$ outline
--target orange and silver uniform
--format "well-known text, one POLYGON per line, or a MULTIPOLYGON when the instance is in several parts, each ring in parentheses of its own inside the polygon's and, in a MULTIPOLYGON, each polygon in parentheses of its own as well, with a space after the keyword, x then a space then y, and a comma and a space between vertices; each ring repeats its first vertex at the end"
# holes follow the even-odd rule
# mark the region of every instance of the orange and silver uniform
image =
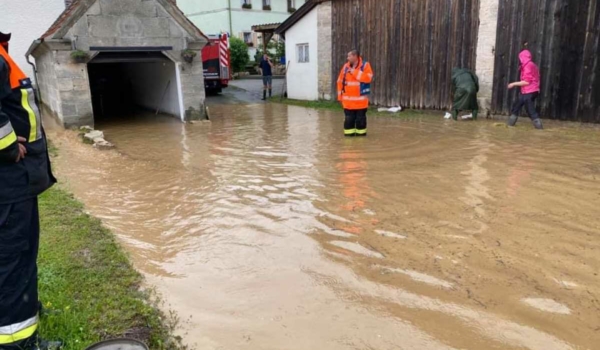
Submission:
POLYGON ((36 349, 38 324, 37 258, 39 242, 39 218, 37 197, 56 181, 52 175, 47 149, 47 143, 41 123, 40 112, 35 93, 30 80, 12 59, 5 48, 6 43, 0 43, 0 103, 0 350, 25 349, 36 349), (25 158, 20 158, 20 145, 26 149, 25 158))
POLYGON ((361 136, 367 134, 367 123, 366 114, 369 104, 370 85, 373 80, 374 75, 370 63, 360 59, 356 67, 352 68, 347 62, 342 69, 338 78, 337 85, 338 101, 342 102, 346 117, 344 128, 344 132, 346 136, 352 136, 356 135, 361 136))

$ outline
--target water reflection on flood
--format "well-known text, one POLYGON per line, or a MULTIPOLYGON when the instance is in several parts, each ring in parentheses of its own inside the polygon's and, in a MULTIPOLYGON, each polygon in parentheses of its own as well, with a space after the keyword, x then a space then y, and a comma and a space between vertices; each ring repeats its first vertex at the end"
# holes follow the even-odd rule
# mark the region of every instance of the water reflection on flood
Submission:
POLYGON ((369 138, 345 139, 341 134, 339 113, 268 104, 211 106, 212 122, 183 125, 169 118, 143 116, 115 121, 99 126, 119 150, 102 153, 78 142, 72 134, 52 128, 50 134, 61 150, 55 162, 62 180, 90 210, 118 235, 139 268, 184 321, 180 331, 193 349, 593 349, 599 342, 600 220, 596 214, 600 195, 600 142, 594 129, 576 131, 556 125, 545 133, 499 128, 488 122, 450 123, 426 116, 400 119, 371 118, 369 138))

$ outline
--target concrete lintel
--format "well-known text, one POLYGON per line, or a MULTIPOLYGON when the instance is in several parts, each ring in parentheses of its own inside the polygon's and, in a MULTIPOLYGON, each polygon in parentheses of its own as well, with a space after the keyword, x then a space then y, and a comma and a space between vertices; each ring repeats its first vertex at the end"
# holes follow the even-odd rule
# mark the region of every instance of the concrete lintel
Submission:
POLYGON ((60 39, 56 40, 52 39, 50 40, 45 40, 44 42, 48 47, 50 50, 55 51, 72 51, 72 41, 67 39, 60 39))
POLYGON ((207 42, 201 41, 188 41, 187 44, 187 48, 191 50, 201 50, 206 46, 207 42))
POLYGON ((168 51, 162 51, 160 52, 168 58, 175 63, 179 63, 181 61, 172 53, 174 52, 168 51))

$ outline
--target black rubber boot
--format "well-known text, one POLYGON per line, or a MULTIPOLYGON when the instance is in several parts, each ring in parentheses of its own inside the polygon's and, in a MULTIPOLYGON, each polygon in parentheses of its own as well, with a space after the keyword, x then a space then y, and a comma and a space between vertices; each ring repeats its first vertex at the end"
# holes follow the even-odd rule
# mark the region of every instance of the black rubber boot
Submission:
POLYGON ((41 340, 37 346, 34 350, 58 350, 62 348, 64 344, 62 342, 58 341, 47 341, 41 340))
POLYGON ((39 338, 38 332, 35 332, 31 337, 16 342, 9 345, 0 346, 0 349, 5 350, 58 350, 62 348, 64 344, 60 341, 46 341, 39 338))
POLYGON ((453 110, 452 113, 452 118, 454 121, 458 121, 458 117, 459 111, 457 110, 453 110))
POLYGON ((475 122, 478 118, 478 110, 473 110, 472 113, 472 118, 475 122))
POLYGON ((263 90, 263 98, 261 100, 265 101, 266 99, 266 95, 267 91, 265 90, 263 90))
POLYGON ((269 89, 269 97, 272 97, 272 89, 269 89))
POLYGON ((507 123, 508 126, 513 127, 516 125, 518 118, 518 116, 512 115, 511 115, 507 123))
POLYGON ((544 129, 543 126, 541 119, 537 118, 539 119, 534 119, 532 122, 535 128, 535 129, 542 130, 544 129))

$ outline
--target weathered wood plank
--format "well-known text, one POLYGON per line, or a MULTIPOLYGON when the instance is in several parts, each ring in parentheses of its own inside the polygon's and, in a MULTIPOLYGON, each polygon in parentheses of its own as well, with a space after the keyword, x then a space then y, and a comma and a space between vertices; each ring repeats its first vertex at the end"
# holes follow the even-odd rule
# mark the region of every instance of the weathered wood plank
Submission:
POLYGON ((358 48, 375 69, 376 79, 373 85, 372 102, 376 104, 390 106, 399 104, 416 108, 448 108, 451 104, 451 68, 457 66, 474 69, 478 26, 479 0, 333 0, 333 44, 332 53, 333 73, 336 78, 346 58, 346 53, 353 48, 358 48))
POLYGON ((546 118, 600 123, 600 67, 598 63, 598 45, 600 33, 600 7, 597 0, 506 0, 500 2, 498 22, 494 84, 492 107, 497 113, 509 113, 511 104, 518 96, 518 91, 507 92, 506 85, 511 81, 519 80, 518 53, 525 47, 531 51, 540 68, 542 81, 540 98, 538 103, 542 116, 546 118))

